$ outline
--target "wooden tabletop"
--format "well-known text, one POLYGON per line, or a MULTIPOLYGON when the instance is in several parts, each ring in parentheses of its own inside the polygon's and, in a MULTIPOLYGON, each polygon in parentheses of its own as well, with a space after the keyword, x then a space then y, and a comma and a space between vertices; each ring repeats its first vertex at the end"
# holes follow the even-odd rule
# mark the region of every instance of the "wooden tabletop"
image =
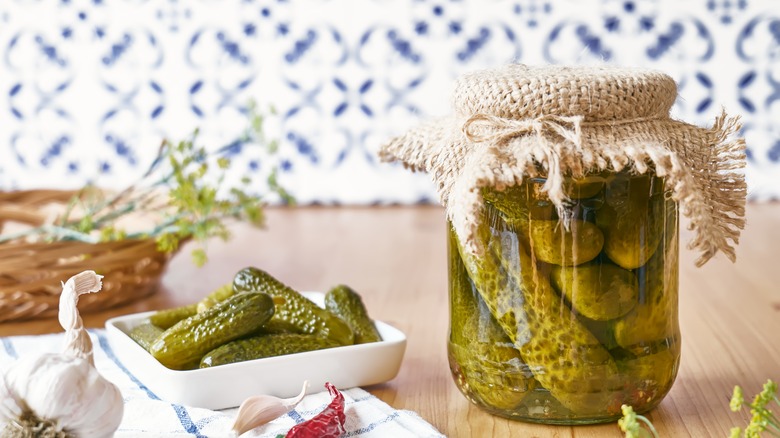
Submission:
MULTIPOLYGON (((263 231, 236 225, 232 241, 209 243, 210 263, 199 269, 190 264, 187 246, 171 261, 158 294, 131 305, 85 316, 88 327, 102 327, 107 317, 191 303, 230 279, 236 271, 249 265, 260 267, 298 290, 323 290, 342 282, 361 292, 371 315, 404 331, 409 339, 400 374, 389 383, 365 388, 395 408, 415 411, 449 437, 621 437, 616 424, 581 427, 558 427, 527 424, 492 416, 471 405, 459 392, 452 380, 446 358, 448 315, 445 220, 443 210, 437 207, 399 207, 351 208, 310 207, 269 209, 267 227, 263 231)), ((728 405, 734 384, 741 384, 750 398, 768 378, 780 380, 780 273, 776 248, 780 248, 780 203, 748 205, 748 226, 740 242, 737 264, 731 264, 721 254, 702 268, 693 267, 694 254, 682 249, 680 276, 680 321, 683 341, 682 364, 674 387, 658 408, 649 415, 663 437, 727 437, 731 426, 747 424, 747 413, 731 413, 728 405)), ((61 331, 55 319, 0 324, 0 336, 47 333, 61 331)), ((681 247, 691 237, 689 231, 682 231, 681 247)))

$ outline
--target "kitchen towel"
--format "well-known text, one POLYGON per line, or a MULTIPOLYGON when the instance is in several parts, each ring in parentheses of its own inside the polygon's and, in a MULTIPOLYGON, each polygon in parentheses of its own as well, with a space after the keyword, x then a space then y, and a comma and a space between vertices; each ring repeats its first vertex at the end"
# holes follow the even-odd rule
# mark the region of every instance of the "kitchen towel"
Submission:
MULTIPOLYGON (((124 399, 124 418, 114 437, 231 437, 231 427, 238 408, 215 411, 173 404, 162 400, 133 375, 116 357, 104 329, 88 330, 93 340, 95 365, 101 374, 119 387, 124 399)), ((340 389, 345 396, 346 430, 344 437, 440 437, 444 436, 414 412, 394 409, 361 388, 340 389)), ((307 395, 293 411, 261 427, 245 433, 241 437, 274 437, 285 434, 291 427, 312 417, 322 411, 331 399, 325 388, 309 387, 309 391, 322 391, 307 395)), ((17 357, 60 351, 63 341, 63 334, 20 336, 0 338, 0 370, 5 371, 17 357)))

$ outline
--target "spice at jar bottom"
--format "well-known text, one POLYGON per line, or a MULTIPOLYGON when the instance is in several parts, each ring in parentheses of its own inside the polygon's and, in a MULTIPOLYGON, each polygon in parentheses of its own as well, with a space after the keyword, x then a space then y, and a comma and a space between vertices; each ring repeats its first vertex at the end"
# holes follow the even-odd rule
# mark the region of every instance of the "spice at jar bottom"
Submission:
POLYGON ((379 154, 384 161, 400 161, 410 168, 431 173, 447 211, 450 309, 449 362, 456 385, 471 402, 494 414, 525 421, 553 424, 585 424, 618 420, 623 403, 642 413, 658 405, 673 385, 680 361, 680 332, 678 322, 678 212, 686 213, 695 236, 689 246, 700 253, 699 266, 721 251, 734 261, 734 248, 744 225, 745 181, 737 170, 745 162, 744 140, 733 137, 740 127, 738 119, 720 115, 711 128, 702 128, 671 119, 668 113, 677 96, 676 83, 667 75, 656 71, 615 67, 508 66, 463 75, 455 84, 453 116, 428 122, 385 144, 379 154))

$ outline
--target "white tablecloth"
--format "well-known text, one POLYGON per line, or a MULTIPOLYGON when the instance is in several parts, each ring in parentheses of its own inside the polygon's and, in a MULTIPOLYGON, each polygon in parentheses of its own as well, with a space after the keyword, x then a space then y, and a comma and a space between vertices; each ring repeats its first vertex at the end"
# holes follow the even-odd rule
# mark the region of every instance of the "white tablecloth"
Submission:
MULTIPOLYGON (((133 375, 115 356, 105 332, 101 330, 89 330, 93 340, 95 364, 102 375, 116 384, 121 390, 125 403, 123 420, 115 437, 231 437, 230 428, 237 409, 215 411, 173 404, 162 400, 133 375)), ((345 437, 443 437, 441 433, 413 412, 395 409, 360 388, 342 390, 345 397, 346 431, 345 437)), ((296 409, 270 423, 245 434, 241 437, 274 437, 285 434, 292 426, 316 415, 331 401, 330 396, 323 388, 322 392, 307 395, 296 409)), ((5 370, 17 357, 49 351, 59 352, 63 343, 61 334, 37 336, 21 336, 0 338, 0 369, 5 370)))

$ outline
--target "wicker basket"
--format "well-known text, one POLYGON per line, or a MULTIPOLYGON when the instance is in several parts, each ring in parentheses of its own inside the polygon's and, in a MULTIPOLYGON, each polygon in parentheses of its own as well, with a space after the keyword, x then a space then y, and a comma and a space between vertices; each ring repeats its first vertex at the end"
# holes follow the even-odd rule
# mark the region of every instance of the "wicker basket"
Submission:
MULTIPOLYGON (((15 241, 0 244, 0 322, 52 317, 58 314, 59 296, 62 289, 61 282, 82 271, 91 269, 104 276, 103 287, 100 293, 83 295, 79 301, 79 310, 86 313, 101 310, 133 301, 153 293, 156 289, 170 255, 159 252, 153 239, 127 240, 93 244, 70 241, 47 243, 34 243, 15 241)), ((34 190, 0 193, 0 232, 5 222, 15 221, 35 226, 44 224, 45 216, 40 208, 53 203, 66 204, 77 192, 50 190, 34 190)))

